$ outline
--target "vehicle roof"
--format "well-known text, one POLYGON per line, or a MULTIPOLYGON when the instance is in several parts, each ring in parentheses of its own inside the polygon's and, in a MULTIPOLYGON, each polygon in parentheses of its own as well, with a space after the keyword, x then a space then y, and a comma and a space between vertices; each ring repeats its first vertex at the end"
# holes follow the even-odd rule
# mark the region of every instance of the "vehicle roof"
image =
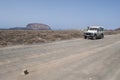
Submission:
POLYGON ((103 28, 103 26, 87 26, 90 28, 103 28))

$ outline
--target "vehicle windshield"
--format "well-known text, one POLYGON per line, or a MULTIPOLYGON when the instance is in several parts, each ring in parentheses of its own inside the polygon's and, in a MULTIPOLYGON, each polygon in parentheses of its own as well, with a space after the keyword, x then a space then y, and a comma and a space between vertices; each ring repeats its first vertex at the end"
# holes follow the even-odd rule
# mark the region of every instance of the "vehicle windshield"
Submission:
POLYGON ((87 30, 97 30, 97 28, 90 28, 87 30))

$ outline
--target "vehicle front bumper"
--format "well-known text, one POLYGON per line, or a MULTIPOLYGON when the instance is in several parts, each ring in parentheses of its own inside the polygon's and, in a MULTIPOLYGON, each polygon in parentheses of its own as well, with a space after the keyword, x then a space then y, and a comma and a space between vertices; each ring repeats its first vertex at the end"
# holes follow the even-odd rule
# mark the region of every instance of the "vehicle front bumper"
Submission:
POLYGON ((91 38, 95 36, 94 35, 93 33, 84 33, 84 36, 91 38))

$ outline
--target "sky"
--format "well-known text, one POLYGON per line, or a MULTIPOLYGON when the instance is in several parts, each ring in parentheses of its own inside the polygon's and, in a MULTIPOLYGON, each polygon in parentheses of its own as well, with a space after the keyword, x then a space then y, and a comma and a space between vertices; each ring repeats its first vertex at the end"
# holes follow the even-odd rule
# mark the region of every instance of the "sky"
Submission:
POLYGON ((114 29, 120 27, 120 0, 0 0, 0 28, 4 28, 19 27, 24 27, 29 23, 41 23, 49 25, 52 29, 82 29, 87 27, 88 26, 97 25, 102 26, 107 29, 114 29))

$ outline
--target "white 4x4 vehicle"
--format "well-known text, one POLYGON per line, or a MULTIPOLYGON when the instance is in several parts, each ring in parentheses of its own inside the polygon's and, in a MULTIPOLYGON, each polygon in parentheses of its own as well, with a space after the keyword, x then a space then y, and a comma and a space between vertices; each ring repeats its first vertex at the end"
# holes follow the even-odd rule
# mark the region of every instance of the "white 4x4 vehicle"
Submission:
POLYGON ((95 39, 100 38, 100 39, 104 38, 104 32, 103 34, 104 28, 101 26, 89 26, 87 30, 87 31, 84 32, 84 39, 90 38, 95 39))

